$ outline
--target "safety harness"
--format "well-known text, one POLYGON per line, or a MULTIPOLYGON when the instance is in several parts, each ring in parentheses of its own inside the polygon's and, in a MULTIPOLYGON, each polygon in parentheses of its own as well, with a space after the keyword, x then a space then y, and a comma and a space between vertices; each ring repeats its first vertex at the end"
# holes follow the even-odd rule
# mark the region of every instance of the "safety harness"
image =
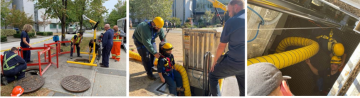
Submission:
POLYGON ((174 68, 175 69, 172 63, 170 63, 174 60, 172 59, 171 59, 168 57, 163 56, 161 57, 165 60, 166 64, 164 64, 163 71, 162 71, 165 75, 173 77, 171 78, 174 79, 174 76, 172 71, 170 71, 174 68))
POLYGON ((10 68, 7 62, 13 58, 17 56, 17 54, 15 54, 6 59, 7 55, 5 53, 4 58, 4 64, 3 68, 4 66, 3 70, 6 71, 10 70, 14 68, 15 68, 15 66, 11 66, 10 68))

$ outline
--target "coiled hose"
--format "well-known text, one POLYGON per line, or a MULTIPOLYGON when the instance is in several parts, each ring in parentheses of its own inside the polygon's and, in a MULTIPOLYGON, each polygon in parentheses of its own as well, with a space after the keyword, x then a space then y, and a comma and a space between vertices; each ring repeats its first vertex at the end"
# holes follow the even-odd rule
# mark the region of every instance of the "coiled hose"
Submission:
MULTIPOLYGON (((185 92, 185 96, 191 96, 191 93, 189 81, 186 70, 185 69, 182 65, 178 64, 175 64, 174 66, 176 71, 178 71, 182 77, 183 84, 184 90, 185 88, 184 94, 185 92)), ((139 61, 141 61, 141 56, 137 53, 131 51, 130 50, 129 57, 139 61)), ((154 63, 155 67, 157 64, 158 59, 156 59, 154 63)))
POLYGON ((319 44, 315 41, 307 38, 297 37, 290 37, 283 39, 279 44, 279 45, 276 50, 277 53, 269 55, 259 57, 251 58, 247 60, 247 66, 257 63, 264 62, 272 63, 273 64, 279 69, 281 69, 295 64, 303 61, 313 56, 318 52, 319 48, 319 44), (288 51, 282 52, 289 46, 302 46, 304 47, 288 51))

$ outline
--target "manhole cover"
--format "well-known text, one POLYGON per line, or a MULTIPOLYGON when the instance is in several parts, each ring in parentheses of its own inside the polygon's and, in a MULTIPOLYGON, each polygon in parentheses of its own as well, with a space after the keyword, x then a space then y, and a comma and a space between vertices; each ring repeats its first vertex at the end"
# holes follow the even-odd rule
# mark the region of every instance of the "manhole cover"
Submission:
POLYGON ((38 75, 31 75, 27 76, 25 78, 21 79, 20 80, 16 82, 14 86, 18 86, 18 85, 22 87, 23 89, 24 87, 24 93, 28 93, 36 91, 42 87, 44 85, 45 81, 43 77, 38 75))
POLYGON ((85 91, 90 88, 91 83, 90 82, 88 79, 82 76, 74 75, 66 77, 61 81, 61 86, 66 90, 72 92, 81 92, 85 91))

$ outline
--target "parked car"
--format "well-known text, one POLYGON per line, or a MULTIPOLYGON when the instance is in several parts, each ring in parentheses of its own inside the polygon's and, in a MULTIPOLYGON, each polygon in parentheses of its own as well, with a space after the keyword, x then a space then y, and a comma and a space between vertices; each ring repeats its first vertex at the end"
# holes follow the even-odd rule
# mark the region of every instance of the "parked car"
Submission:
POLYGON ((70 23, 68 27, 67 32, 69 34, 76 34, 78 32, 87 30, 86 29, 86 27, 82 26, 82 30, 80 30, 80 27, 79 22, 74 22, 76 23, 70 23))
POLYGON ((126 43, 127 45, 126 38, 126 33, 127 35, 126 26, 127 28, 126 23, 126 18, 122 18, 117 20, 117 24, 119 28, 119 32, 121 32, 122 37, 123 35, 122 39, 122 43, 121 48, 122 48, 126 51, 127 50, 126 43))

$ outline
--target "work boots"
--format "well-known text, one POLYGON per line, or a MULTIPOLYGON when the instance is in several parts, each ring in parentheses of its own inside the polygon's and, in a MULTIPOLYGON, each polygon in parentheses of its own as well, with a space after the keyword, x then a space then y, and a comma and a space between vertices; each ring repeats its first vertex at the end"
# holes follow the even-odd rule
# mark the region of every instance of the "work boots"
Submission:
POLYGON ((156 80, 156 77, 153 75, 147 75, 147 77, 151 80, 156 80))
POLYGON ((8 83, 6 77, 1 74, 1 84, 3 85, 7 85, 8 83))
POLYGON ((186 90, 182 87, 178 87, 176 89, 179 97, 180 96, 184 96, 184 91, 186 90))

